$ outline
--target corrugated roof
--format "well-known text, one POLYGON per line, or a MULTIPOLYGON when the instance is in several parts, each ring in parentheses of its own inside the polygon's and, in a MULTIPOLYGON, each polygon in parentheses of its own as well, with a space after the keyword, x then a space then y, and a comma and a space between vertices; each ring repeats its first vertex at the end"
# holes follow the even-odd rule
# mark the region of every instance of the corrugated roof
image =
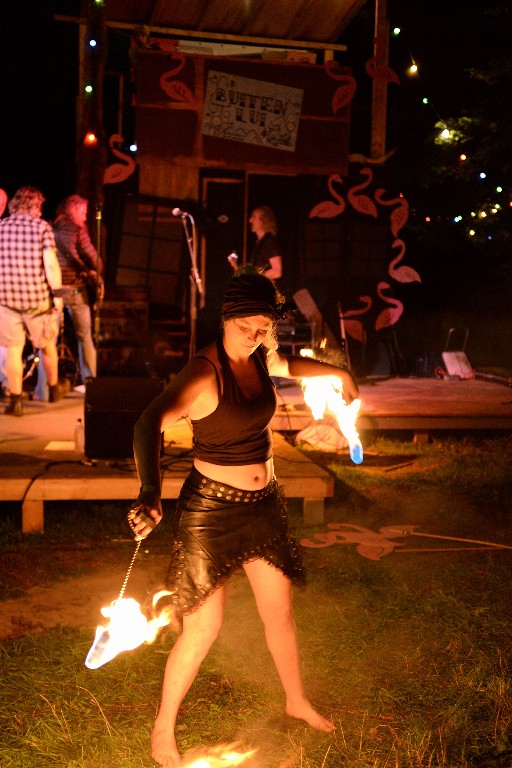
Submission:
POLYGON ((367 0, 109 0, 107 7, 107 17, 109 22, 138 25, 147 24, 152 30, 179 29, 197 33, 212 33, 245 38, 261 38, 334 44, 367 0))

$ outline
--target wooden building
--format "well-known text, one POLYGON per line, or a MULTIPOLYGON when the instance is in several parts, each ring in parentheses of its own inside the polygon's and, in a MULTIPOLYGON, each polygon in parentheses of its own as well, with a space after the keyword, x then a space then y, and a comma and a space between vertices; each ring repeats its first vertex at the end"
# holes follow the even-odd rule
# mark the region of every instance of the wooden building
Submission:
MULTIPOLYGON (((306 286, 334 326, 336 306, 355 306, 368 274, 378 274, 376 252, 386 250, 382 226, 369 235, 368 225, 332 214, 311 218, 312 209, 327 198, 340 200, 340 187, 350 168, 350 105, 357 86, 341 41, 345 30, 367 0, 254 0, 190 0, 185 4, 172 0, 83 0, 80 23, 81 85, 78 112, 79 190, 102 209, 109 290, 104 307, 100 362, 111 374, 116 367, 139 367, 144 357, 160 369, 177 370, 197 346, 207 342, 217 327, 220 301, 231 272, 226 256, 235 249, 244 262, 251 246, 247 220, 254 205, 268 204, 277 215, 284 262, 282 286, 288 296, 306 286), (136 352, 116 352, 116 336, 126 336, 121 326, 128 307, 147 304, 147 318, 130 319, 136 352), (106 50, 89 46, 93 36, 106 50), (92 95, 84 91, 89 80, 95 85, 92 95), (176 209, 187 212, 187 218, 173 213, 176 209), (97 143, 86 141, 91 132, 97 143)), ((367 153, 375 159, 385 154, 386 80, 373 75, 372 141, 367 153)), ((375 57, 383 66, 387 59, 386 0, 375 0, 375 57)))

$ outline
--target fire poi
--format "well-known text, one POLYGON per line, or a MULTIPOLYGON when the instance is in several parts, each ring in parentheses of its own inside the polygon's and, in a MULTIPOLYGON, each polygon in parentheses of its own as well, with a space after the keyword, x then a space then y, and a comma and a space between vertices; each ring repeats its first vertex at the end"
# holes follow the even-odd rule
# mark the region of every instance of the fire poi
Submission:
MULTIPOLYGON (((321 419, 327 412, 331 412, 335 417, 342 433, 348 441, 350 457, 355 464, 361 464, 363 460, 363 448, 356 427, 357 416, 361 405, 361 400, 357 398, 347 405, 343 396, 343 388, 341 380, 333 376, 321 376, 300 379, 304 395, 304 400, 311 410, 315 420, 321 419)), ((311 349, 303 349, 300 354, 305 357, 314 357, 311 349)))
POLYGON ((102 608, 101 613, 109 622, 97 627, 94 641, 85 660, 85 665, 90 669, 97 669, 115 657, 121 652, 134 649, 145 642, 152 643, 155 639, 159 630, 170 623, 169 611, 165 608, 158 615, 155 608, 162 597, 169 595, 169 591, 163 590, 154 595, 152 601, 153 612, 156 616, 149 620, 143 614, 139 603, 134 598, 124 598, 124 593, 128 579, 140 546, 142 542, 138 541, 122 587, 118 598, 108 606, 102 608))
POLYGON ((239 752, 237 749, 237 743, 221 745, 211 748, 202 753, 183 762, 183 768, 225 768, 239 766, 256 753, 256 749, 245 752, 239 752))

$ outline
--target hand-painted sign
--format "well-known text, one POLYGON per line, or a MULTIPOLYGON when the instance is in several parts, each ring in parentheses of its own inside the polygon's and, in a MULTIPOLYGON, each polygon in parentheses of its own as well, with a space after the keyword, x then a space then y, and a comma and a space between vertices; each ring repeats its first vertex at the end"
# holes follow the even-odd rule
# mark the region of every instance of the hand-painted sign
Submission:
POLYGON ((202 126, 202 133, 209 136, 293 152, 296 144, 303 94, 302 89, 285 86, 210 70, 207 79, 202 126))

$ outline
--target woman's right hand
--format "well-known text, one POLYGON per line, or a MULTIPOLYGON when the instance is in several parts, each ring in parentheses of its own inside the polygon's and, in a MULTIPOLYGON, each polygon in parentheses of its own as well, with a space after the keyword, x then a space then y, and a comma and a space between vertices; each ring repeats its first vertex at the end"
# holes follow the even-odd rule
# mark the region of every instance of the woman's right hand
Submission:
POLYGON ((135 535, 134 537, 136 541, 140 541, 146 538, 161 520, 163 518, 160 498, 153 492, 144 491, 140 493, 138 499, 132 506, 128 513, 128 523, 135 535))

